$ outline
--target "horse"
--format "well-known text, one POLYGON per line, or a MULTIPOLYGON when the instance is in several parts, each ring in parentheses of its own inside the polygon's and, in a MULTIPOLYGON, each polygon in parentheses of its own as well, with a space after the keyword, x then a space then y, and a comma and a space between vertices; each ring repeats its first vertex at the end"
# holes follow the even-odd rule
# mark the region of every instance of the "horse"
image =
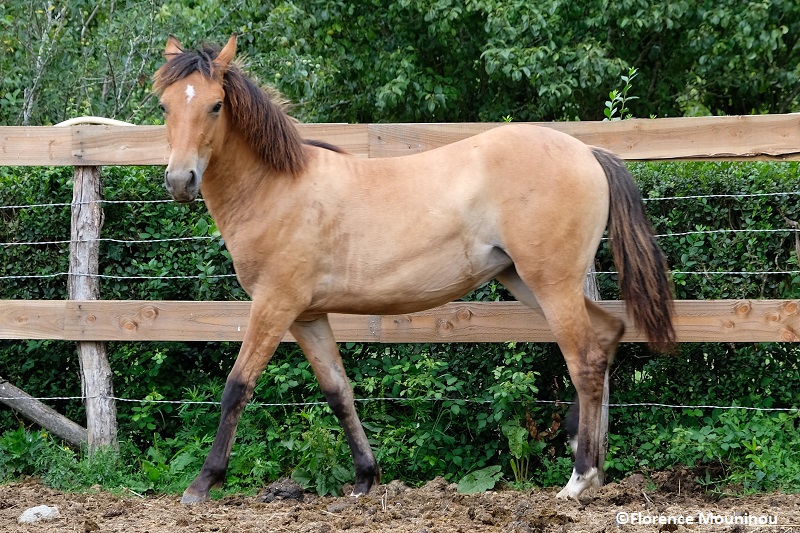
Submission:
POLYGON ((622 295, 637 326, 655 349, 668 349, 675 341, 672 288, 665 257, 656 242, 638 189, 620 158, 553 129, 527 124, 509 124, 424 153, 392 158, 361 159, 325 144, 302 139, 278 94, 255 83, 236 60, 236 35, 221 48, 209 44, 188 51, 170 34, 164 52, 165 62, 153 76, 153 89, 160 99, 170 151, 164 178, 167 191, 176 202, 193 202, 200 193, 231 254, 237 278, 252 300, 246 334, 222 393, 219 429, 199 474, 183 493, 182 503, 206 502, 210 488, 223 485, 240 413, 253 396, 254 385, 287 331, 292 333, 308 360, 329 405, 346 434, 355 467, 354 496, 367 494, 380 480, 380 471, 354 406, 354 397, 327 314, 402 314, 426 310, 458 298, 495 277, 518 300, 544 314, 565 360, 578 397, 572 412, 574 471, 558 498, 577 499, 588 488, 602 484, 604 456, 602 403, 608 388, 608 370, 624 329, 624 323, 584 296, 584 281, 607 225, 622 295))

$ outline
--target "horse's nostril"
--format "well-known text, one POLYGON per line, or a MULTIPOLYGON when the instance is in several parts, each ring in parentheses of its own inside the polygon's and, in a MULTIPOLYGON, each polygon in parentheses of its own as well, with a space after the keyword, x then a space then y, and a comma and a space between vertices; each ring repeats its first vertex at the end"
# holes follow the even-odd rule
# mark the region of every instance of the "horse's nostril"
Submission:
POLYGON ((191 169, 189 179, 187 183, 187 188, 191 188, 195 187, 197 180, 197 175, 195 171, 191 169))

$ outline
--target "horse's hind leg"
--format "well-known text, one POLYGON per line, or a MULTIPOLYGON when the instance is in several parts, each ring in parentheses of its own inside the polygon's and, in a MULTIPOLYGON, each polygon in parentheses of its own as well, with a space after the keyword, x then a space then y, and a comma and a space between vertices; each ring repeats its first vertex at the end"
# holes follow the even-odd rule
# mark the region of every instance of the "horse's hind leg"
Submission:
POLYGON ((615 328, 612 323, 615 319, 584 298, 581 283, 541 283, 535 297, 530 287, 536 285, 535 278, 526 283, 513 267, 498 276, 499 281, 519 300, 534 308, 541 308, 545 315, 566 361, 571 378, 577 392, 580 410, 577 414, 577 438, 574 442, 575 464, 572 477, 567 485, 559 494, 560 498, 576 498, 588 487, 601 484, 604 458, 602 451, 603 425, 602 403, 607 385, 607 373, 614 349, 621 333, 621 323, 615 328), (601 330, 599 335, 595 333, 594 328, 601 330))
POLYGON ((356 475, 355 484, 352 493, 353 497, 368 494, 373 485, 380 483, 380 471, 362 426, 355 409, 353 391, 346 376, 339 351, 328 321, 327 314, 314 320, 306 321, 296 321, 290 328, 310 363, 329 405, 344 429, 353 457, 356 475))
MULTIPOLYGON (((624 323, 598 306, 594 301, 586 298, 585 303, 596 334, 603 350, 608 358, 608 366, 604 378, 603 397, 599 432, 601 440, 598 461, 598 484, 602 484, 604 480, 603 464, 607 451, 607 444, 609 413, 609 373, 619 341, 624 332, 624 323)), ((576 439, 580 413, 580 404, 577 400, 568 414, 565 426, 571 437, 571 444, 574 453, 576 449, 576 439)))

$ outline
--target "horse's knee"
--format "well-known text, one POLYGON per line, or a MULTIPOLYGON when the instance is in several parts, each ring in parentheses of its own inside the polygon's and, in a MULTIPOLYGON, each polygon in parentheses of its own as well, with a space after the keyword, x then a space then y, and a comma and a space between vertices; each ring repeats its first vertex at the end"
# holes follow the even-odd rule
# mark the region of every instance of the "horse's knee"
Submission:
POLYGON ((240 412, 251 398, 253 393, 253 386, 237 378, 229 377, 226 382, 221 399, 221 408, 223 415, 230 412, 240 412))
POLYGON ((624 321, 616 317, 609 317, 608 325, 602 332, 598 332, 598 339, 603 350, 606 354, 609 363, 613 362, 617 347, 625 331, 625 326, 624 321))
POLYGON ((341 388, 329 389, 323 389, 323 393, 329 406, 336 417, 341 421, 351 415, 355 410, 354 402, 352 396, 344 388, 340 387, 341 388))

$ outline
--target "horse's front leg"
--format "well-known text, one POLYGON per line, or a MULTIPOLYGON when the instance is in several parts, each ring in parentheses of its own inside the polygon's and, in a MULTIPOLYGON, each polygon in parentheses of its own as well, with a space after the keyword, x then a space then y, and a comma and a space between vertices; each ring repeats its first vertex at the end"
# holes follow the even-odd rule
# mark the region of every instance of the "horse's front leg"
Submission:
POLYGON ((285 311, 276 312, 272 309, 265 309, 254 301, 252 306, 246 334, 235 363, 226 381, 221 400, 221 417, 217 432, 210 451, 197 477, 184 492, 180 502, 187 504, 208 501, 210 488, 221 486, 224 482, 237 427, 242 411, 252 397, 255 383, 270 360, 296 314, 291 314, 285 311))
POLYGON ((352 496, 366 495, 374 485, 380 483, 380 471, 354 406, 353 390, 346 376, 341 357, 326 314, 313 320, 298 320, 291 326, 290 331, 294 335, 312 367, 329 405, 344 429, 353 457, 356 476, 352 496))

